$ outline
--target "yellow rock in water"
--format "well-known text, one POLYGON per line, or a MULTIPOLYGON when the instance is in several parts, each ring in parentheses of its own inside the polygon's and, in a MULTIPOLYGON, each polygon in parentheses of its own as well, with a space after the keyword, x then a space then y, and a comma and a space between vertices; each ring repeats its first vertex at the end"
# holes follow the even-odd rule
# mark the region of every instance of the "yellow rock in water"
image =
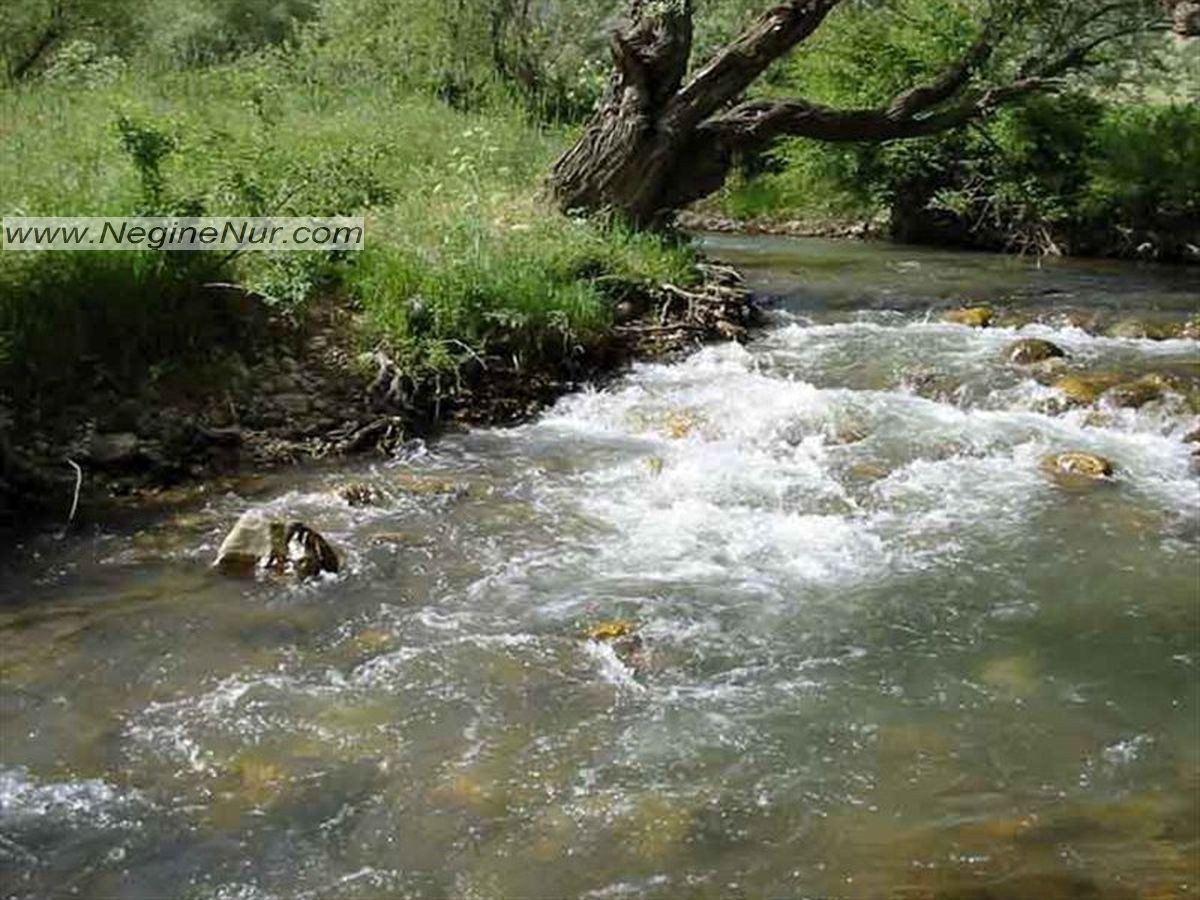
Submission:
POLYGON ((627 620, 611 620, 596 624, 588 629, 586 633, 588 639, 601 642, 610 642, 631 635, 637 631, 637 625, 627 620))
POLYGON ((262 759, 244 758, 237 763, 237 770, 242 790, 247 797, 262 801, 268 801, 274 798, 281 789, 286 779, 284 771, 273 763, 262 759))
POLYGON ((467 489, 465 485, 446 479, 408 473, 397 475, 393 483, 400 489, 408 493, 420 495, 451 494, 461 494, 466 493, 467 489))
POLYGON ((354 636, 353 643, 355 647, 365 652, 379 652, 391 646, 394 641, 394 636, 389 632, 379 629, 367 629, 354 636))
POLYGON ((699 423, 698 417, 693 412, 685 410, 671 412, 666 421, 665 430, 668 437, 675 439, 680 439, 685 437, 693 431, 699 423))
POLYGON ((652 476, 657 476, 661 474, 663 470, 664 463, 661 457, 653 456, 645 459, 645 464, 648 471, 652 476))
POLYGON ((1075 374, 1064 376, 1056 381, 1053 386, 1065 395, 1068 401, 1074 404, 1089 405, 1095 402, 1103 392, 1117 384, 1120 380, 1118 376, 1110 374, 1095 374, 1089 375, 1075 374))
POLYGON ((983 665, 980 672, 981 680, 989 686, 1015 697, 1029 697, 1037 691, 1038 681, 1033 661, 1026 657, 1013 656, 991 659, 983 665))
POLYGON ((943 321, 975 328, 984 328, 991 324, 994 316, 991 308, 987 306, 978 306, 966 308, 949 310, 942 315, 943 321))
POLYGON ((1068 488, 1083 488, 1101 482, 1113 475, 1114 467, 1110 461, 1094 454, 1080 451, 1068 451, 1063 453, 1053 454, 1042 459, 1041 469, 1061 486, 1068 488))

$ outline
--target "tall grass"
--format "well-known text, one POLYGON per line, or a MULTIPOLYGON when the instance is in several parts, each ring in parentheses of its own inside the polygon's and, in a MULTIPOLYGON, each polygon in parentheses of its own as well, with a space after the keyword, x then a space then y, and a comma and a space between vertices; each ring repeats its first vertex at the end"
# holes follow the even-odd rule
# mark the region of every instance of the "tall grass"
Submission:
POLYGON ((530 361, 594 339, 607 325, 606 284, 612 280, 687 280, 689 253, 665 241, 562 217, 537 196, 541 178, 566 138, 560 130, 533 125, 523 109, 497 101, 482 112, 461 112, 397 85, 325 83, 305 59, 272 52, 228 66, 142 78, 129 74, 93 88, 42 86, 0 94, 0 117, 7 138, 0 150, 0 212, 11 215, 118 215, 185 212, 211 215, 366 214, 367 250, 346 255, 249 252, 233 261, 146 252, 0 253, 0 361, 9 391, 19 403, 51 398, 64 382, 87 377, 98 367, 130 380, 164 360, 183 361, 244 339, 235 323, 240 313, 202 288, 207 281, 237 281, 296 313, 317 295, 335 295, 359 305, 363 345, 386 344, 414 373, 451 368, 496 348, 530 361))

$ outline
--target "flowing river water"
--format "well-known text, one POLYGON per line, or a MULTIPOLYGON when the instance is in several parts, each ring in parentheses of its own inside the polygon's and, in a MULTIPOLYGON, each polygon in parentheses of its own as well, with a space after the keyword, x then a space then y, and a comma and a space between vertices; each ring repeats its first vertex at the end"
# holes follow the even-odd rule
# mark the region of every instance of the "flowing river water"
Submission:
POLYGON ((1200 897, 1200 482, 1185 434, 1199 422, 1174 391, 1138 409, 1063 408, 1061 393, 1006 363, 1003 350, 1018 336, 1048 337, 1069 352, 1071 368, 1200 379, 1200 343, 1095 336, 1069 323, 1085 316, 1181 321, 1200 307, 1197 273, 1121 264, 1035 261, 821 241, 712 238, 709 253, 737 264, 774 303, 771 326, 747 345, 713 345, 675 364, 643 364, 604 389, 570 396, 525 426, 452 434, 392 461, 273 475, 189 509, 63 540, 40 539, 5 570, 0 625, 0 890, 9 898, 738 898, 1161 898, 1200 897), (208 566, 225 530, 250 505, 309 522, 344 554, 343 573, 304 585, 223 579, 208 566), (1038 469, 1044 454, 1069 448, 1101 453, 1117 466, 1112 484, 1067 491, 1038 469), (967 297, 1013 313, 1008 325, 978 330, 939 322, 937 310, 967 297), (630 655, 585 634, 612 619, 637 627, 642 647, 630 655), (352 508, 332 490, 350 480, 370 483, 382 501, 352 508))

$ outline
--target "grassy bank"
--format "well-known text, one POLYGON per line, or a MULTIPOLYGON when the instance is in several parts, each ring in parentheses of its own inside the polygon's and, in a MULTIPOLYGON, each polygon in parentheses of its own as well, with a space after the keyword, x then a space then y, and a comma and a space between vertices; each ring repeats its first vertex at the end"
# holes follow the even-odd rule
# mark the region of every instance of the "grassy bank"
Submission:
POLYGON ((0 153, 0 208, 8 215, 128 215, 142 212, 222 215, 367 214, 367 250, 357 254, 252 252, 236 258, 152 253, 8 253, 0 257, 0 348, 6 391, 18 417, 36 404, 50 405, 98 377, 125 385, 253 341, 264 318, 300 320, 314 298, 335 296, 356 310, 356 341, 364 348, 382 345, 414 375, 449 371, 498 347, 529 362, 565 346, 585 345, 604 333, 611 316, 605 285, 614 281, 687 281, 690 253, 657 238, 563 218, 537 198, 540 179, 565 140, 561 132, 532 124, 521 109, 494 102, 482 113, 457 112, 437 100, 378 83, 362 86, 311 78, 300 62, 274 55, 228 67, 117 80, 95 88, 41 86, 0 95, 6 141, 0 153), (248 309, 245 298, 215 295, 203 285, 238 283, 253 293, 259 309, 248 309))

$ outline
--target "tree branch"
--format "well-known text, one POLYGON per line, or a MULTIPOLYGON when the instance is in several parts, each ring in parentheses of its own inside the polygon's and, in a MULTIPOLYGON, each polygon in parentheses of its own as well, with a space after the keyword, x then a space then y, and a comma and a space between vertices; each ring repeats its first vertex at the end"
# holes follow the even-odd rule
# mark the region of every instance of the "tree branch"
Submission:
POLYGON ((705 122, 700 131, 732 151, 744 153, 760 152, 780 136, 793 136, 837 143, 870 141, 879 142, 926 136, 952 129, 987 114, 1003 104, 1035 92, 1048 90, 1061 84, 1056 79, 1030 77, 965 97, 959 102, 924 115, 912 115, 895 102, 887 107, 859 109, 838 109, 800 99, 778 101, 762 100, 745 102, 728 113, 705 122))
POLYGON ((689 129, 739 97, 772 63, 811 35, 829 14, 843 0, 789 0, 774 7, 700 69, 678 93, 667 118, 670 126, 682 130, 689 129))
POLYGON ((966 86, 975 72, 991 58, 1000 40, 999 36, 992 33, 993 29, 985 28, 983 33, 961 58, 930 83, 917 86, 898 95, 893 100, 888 109, 890 115, 901 118, 909 117, 934 107, 950 99, 966 86))
MULTIPOLYGON (((698 131, 724 154, 760 152, 779 136, 796 136, 831 142, 887 141, 931 135, 960 126, 986 115, 998 107, 1031 94, 1062 87, 1064 75, 1094 63, 1090 56, 1099 48, 1115 40, 1151 29, 1152 24, 1144 21, 1094 35, 1053 58, 1031 58, 1018 68, 1018 75, 1009 83, 967 93, 972 78, 991 58, 1003 38, 1003 30, 989 25, 961 58, 928 83, 904 91, 882 108, 837 109, 803 99, 748 101, 703 123, 698 131)), ((1110 3, 1086 16, 1087 26, 1119 9, 1138 5, 1127 1, 1110 3)))

